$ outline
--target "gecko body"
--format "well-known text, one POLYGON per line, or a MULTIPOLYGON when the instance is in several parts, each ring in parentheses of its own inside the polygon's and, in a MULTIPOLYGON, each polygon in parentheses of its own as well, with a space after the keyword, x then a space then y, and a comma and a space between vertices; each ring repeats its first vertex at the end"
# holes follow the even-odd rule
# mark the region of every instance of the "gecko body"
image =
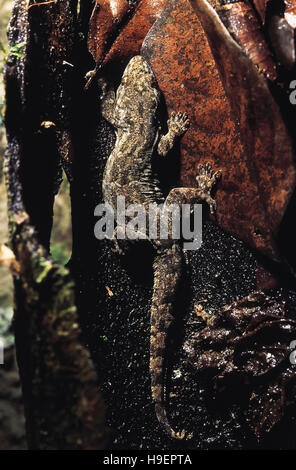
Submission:
MULTIPOLYGON (((116 141, 105 167, 102 186, 104 201, 116 209, 117 197, 124 196, 126 205, 142 204, 147 211, 151 203, 164 203, 164 208, 172 204, 195 203, 199 201, 207 201, 212 212, 216 204, 210 193, 221 172, 213 172, 210 165, 200 165, 197 177, 197 188, 173 188, 166 198, 160 189, 160 184, 157 176, 154 172, 153 159, 166 156, 178 137, 182 136, 189 127, 189 120, 186 114, 180 112, 172 114, 168 121, 168 133, 161 135, 159 129, 158 112, 160 100, 160 92, 151 68, 143 57, 136 56, 131 59, 124 72, 116 94, 112 90, 108 90, 106 84, 102 83, 102 114, 116 129, 116 141)), ((168 329, 174 318, 174 302, 182 273, 183 253, 180 242, 171 236, 168 240, 157 239, 152 241, 155 248, 153 293, 151 307, 150 360, 151 390, 157 418, 169 435, 174 438, 181 439, 185 437, 185 431, 176 432, 169 424, 164 405, 164 361, 168 329)), ((152 242, 149 238, 149 233, 145 233, 146 239, 152 242)))

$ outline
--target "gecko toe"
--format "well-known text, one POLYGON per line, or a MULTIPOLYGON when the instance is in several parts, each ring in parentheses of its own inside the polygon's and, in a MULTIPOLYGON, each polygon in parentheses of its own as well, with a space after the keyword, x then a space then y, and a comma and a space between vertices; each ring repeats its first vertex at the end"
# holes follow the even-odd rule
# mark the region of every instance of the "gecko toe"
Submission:
POLYGON ((171 435, 174 439, 182 440, 185 439, 190 439, 192 438, 192 434, 187 433, 184 428, 182 431, 177 432, 172 430, 171 435))

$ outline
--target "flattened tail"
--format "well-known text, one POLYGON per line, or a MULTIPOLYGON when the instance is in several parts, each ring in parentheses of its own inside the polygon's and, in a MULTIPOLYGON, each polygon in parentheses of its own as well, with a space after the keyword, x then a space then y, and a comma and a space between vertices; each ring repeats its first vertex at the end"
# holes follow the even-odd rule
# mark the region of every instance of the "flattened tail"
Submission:
POLYGON ((182 263, 183 257, 181 248, 176 243, 171 246, 164 248, 162 252, 156 255, 154 266, 154 287, 151 310, 150 358, 151 390, 152 396, 155 406, 156 417, 167 433, 172 437, 176 439, 183 439, 185 436, 185 431, 177 432, 173 430, 169 423, 164 406, 164 360, 166 351, 167 339, 167 332, 173 320, 173 306, 182 270, 182 263))

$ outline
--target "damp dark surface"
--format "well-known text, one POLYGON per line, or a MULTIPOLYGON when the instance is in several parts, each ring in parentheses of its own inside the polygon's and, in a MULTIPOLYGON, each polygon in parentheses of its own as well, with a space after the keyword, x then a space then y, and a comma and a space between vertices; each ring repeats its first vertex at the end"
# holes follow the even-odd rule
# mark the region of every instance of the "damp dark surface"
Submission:
POLYGON ((15 358, 15 354, 14 347, 12 347, 5 349, 4 366, 1 367, 0 372, 1 387, 0 392, 0 450, 22 450, 26 449, 25 424, 21 386, 15 358))

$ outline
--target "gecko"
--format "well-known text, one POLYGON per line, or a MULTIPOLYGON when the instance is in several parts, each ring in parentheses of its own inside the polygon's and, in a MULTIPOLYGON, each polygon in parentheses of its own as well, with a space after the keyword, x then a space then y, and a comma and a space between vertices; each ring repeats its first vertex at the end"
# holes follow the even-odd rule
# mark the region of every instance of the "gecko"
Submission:
MULTIPOLYGON (((171 189, 166 198, 160 188, 160 182, 153 165, 153 159, 165 157, 173 147, 175 143, 187 130, 190 124, 187 114, 182 112, 173 112, 167 122, 167 133, 161 134, 159 123, 160 92, 153 72, 148 63, 141 55, 132 58, 126 67, 116 94, 103 79, 99 80, 101 91, 101 111, 104 118, 114 126, 116 133, 116 138, 113 150, 108 158, 103 175, 102 188, 104 201, 116 209, 117 197, 124 196, 127 204, 142 204, 148 212, 150 203, 163 204, 161 211, 171 204, 192 204, 198 201, 206 201, 212 213, 216 207, 216 202, 211 196, 211 191, 222 171, 213 171, 210 164, 198 165, 197 188, 180 187, 171 189)), ((157 419, 169 436, 176 439, 183 439, 186 434, 184 430, 177 432, 170 426, 164 403, 164 365, 168 330, 174 318, 174 302, 182 273, 183 251, 179 240, 175 240, 172 236, 166 239, 149 240, 149 233, 145 233, 145 238, 153 244, 155 251, 153 266, 153 290, 150 314, 150 358, 149 367, 151 379, 151 392, 157 419)))

